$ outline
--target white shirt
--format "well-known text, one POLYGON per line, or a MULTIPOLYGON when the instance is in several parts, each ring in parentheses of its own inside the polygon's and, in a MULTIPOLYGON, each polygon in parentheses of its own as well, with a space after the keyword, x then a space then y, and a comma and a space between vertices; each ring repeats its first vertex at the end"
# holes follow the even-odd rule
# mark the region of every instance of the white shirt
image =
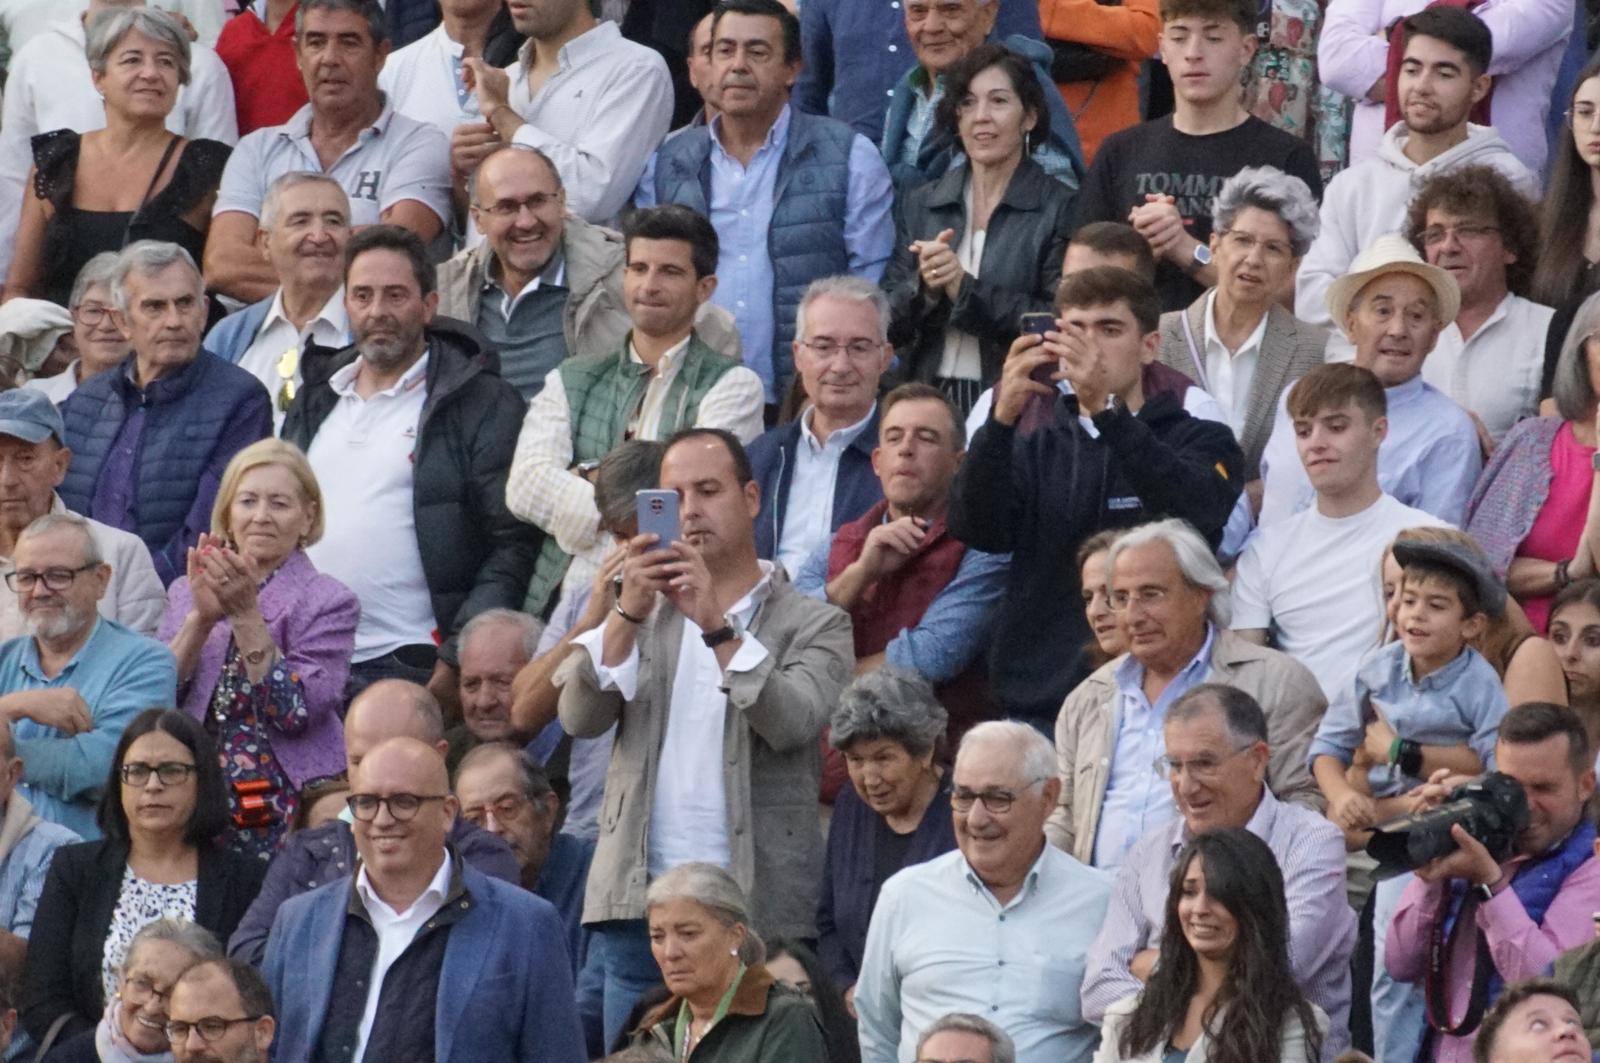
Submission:
POLYGON ((356 891, 367 913, 378 940, 378 948, 368 985, 366 1000, 352 1060, 361 1060, 372 1032, 384 980, 389 969, 407 949, 424 925, 443 907, 449 890, 452 866, 448 851, 441 851, 439 868, 421 895, 404 911, 396 911, 379 897, 364 866, 358 869, 355 881, 356 891))
POLYGON ((1442 331, 1422 367, 1422 378, 1466 409, 1478 414, 1496 444, 1518 420, 1537 414, 1546 337, 1554 309, 1509 293, 1466 342, 1454 321, 1442 331))
POLYGON ((1204 316, 1204 361, 1202 386, 1219 400, 1228 412, 1228 423, 1237 436, 1242 434, 1249 410, 1251 385, 1258 363, 1269 315, 1263 314, 1255 329, 1236 350, 1230 352, 1222 341, 1217 328, 1215 315, 1216 288, 1207 292, 1204 316))
POLYGON ((833 533, 832 514, 838 467, 843 453, 867 427, 876 412, 875 404, 865 417, 851 426, 833 431, 825 441, 819 441, 810 429, 815 410, 810 406, 801 414, 799 443, 795 452, 795 469, 789 481, 787 500, 776 556, 792 579, 815 550, 830 539, 833 533))
MULTIPOLYGON (((648 383, 638 409, 629 422, 628 433, 631 438, 657 439, 666 398, 672 382, 680 370, 691 337, 687 337, 662 354, 648 383)), ((629 339, 628 352, 631 361, 642 366, 643 362, 629 339)))
MULTIPOLYGON (((981 349, 977 336, 955 328, 946 328, 937 377, 952 379, 980 380, 982 376, 981 349)), ((963 270, 975 278, 979 277, 987 234, 987 230, 977 230, 968 225, 956 250, 958 260, 963 270)), ((968 180, 964 195, 968 219, 972 216, 973 204, 972 181, 968 180)))
MULTIPOLYGON (((726 868, 730 863, 727 805, 723 770, 727 701, 722 674, 713 650, 703 645, 703 631, 685 616, 655 785, 647 843, 648 873, 653 878, 682 863, 704 861, 726 868)), ((602 664, 605 624, 573 640, 591 656, 601 691, 616 691, 629 701, 637 694, 639 658, 637 644, 623 662, 611 668, 602 664)), ((761 561, 762 578, 728 611, 746 630, 771 591, 772 562, 761 561)), ((770 654, 748 629, 725 670, 730 673, 748 672, 763 662, 770 654)))
POLYGON ((307 324, 304 329, 297 329, 284 313, 282 287, 274 294, 273 301, 255 337, 240 357, 239 366, 259 378, 273 400, 274 432, 281 430, 290 397, 284 390, 285 380, 277 371, 287 352, 294 351, 292 380, 296 394, 302 382, 300 355, 309 340, 324 347, 342 348, 351 341, 342 285, 307 324))
POLYGON ((464 49, 462 44, 451 39, 442 23, 427 35, 392 53, 386 60, 378 79, 379 88, 387 95, 396 111, 410 118, 439 128, 448 138, 459 123, 481 120, 476 94, 467 90, 461 76, 464 49))
POLYGON ((363 400, 355 391, 355 378, 363 360, 359 358, 334 374, 330 382, 339 400, 314 436, 307 455, 324 493, 326 508, 324 538, 307 549, 316 568, 345 584, 359 599, 361 608, 352 660, 358 663, 382 656, 402 646, 434 642, 435 621, 416 534, 413 494, 415 448, 425 398, 427 353, 392 387, 363 400))
MULTIPOLYGON (((85 12, 89 0, 0 0, 0 21, 13 56, 32 39, 68 14, 85 12)), ((225 9, 222 0, 162 0, 156 6, 179 13, 188 19, 198 36, 198 44, 207 48, 214 48, 222 27, 232 11, 225 9)))
POLYGON ((58 406, 65 401, 77 388, 80 363, 79 359, 75 359, 61 372, 49 377, 33 377, 22 386, 43 392, 52 402, 58 406))

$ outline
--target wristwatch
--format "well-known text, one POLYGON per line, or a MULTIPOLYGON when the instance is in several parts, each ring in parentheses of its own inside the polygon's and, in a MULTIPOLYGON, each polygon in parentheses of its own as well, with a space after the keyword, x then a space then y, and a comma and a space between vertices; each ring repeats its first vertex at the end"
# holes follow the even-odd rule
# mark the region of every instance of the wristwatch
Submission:
POLYGON ((1472 891, 1482 903, 1487 903, 1493 900, 1496 895, 1495 886, 1498 882, 1494 884, 1473 884, 1472 891))
POLYGON ((1597 451, 1595 454, 1591 455, 1591 466, 1593 471, 1600 472, 1600 451, 1597 451))
POLYGON ((741 638, 744 632, 742 623, 731 613, 724 616, 724 623, 722 627, 702 634, 702 641, 709 648, 713 649, 725 643, 741 638))
POLYGON ((1213 260, 1213 253, 1206 242, 1198 242, 1192 251, 1192 262, 1187 268, 1189 272, 1202 268, 1211 264, 1213 260))

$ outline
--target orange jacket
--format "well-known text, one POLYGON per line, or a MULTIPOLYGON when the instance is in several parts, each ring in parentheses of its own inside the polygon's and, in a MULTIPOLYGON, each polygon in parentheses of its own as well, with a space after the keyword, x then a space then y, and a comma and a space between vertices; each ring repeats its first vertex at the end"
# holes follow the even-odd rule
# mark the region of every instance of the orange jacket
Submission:
POLYGON ((1157 52, 1160 24, 1156 0, 1123 0, 1115 6, 1103 5, 1093 0, 1039 0, 1041 25, 1046 38, 1090 45, 1127 60, 1125 66, 1096 82, 1074 82, 1058 85, 1065 103, 1074 116, 1087 166, 1105 137, 1140 121, 1138 76, 1139 64, 1157 52))

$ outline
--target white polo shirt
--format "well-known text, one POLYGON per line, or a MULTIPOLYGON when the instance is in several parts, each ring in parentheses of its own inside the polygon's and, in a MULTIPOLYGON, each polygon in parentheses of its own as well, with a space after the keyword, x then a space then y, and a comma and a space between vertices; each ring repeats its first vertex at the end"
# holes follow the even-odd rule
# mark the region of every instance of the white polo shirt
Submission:
POLYGON ((463 45, 451 39, 442 23, 427 35, 392 53, 386 60, 378 80, 379 86, 400 114, 439 129, 448 138, 458 124, 480 120, 480 108, 475 94, 467 89, 462 79, 463 45))
POLYGON ((350 329, 341 285, 303 329, 297 329, 284 313, 282 287, 274 294, 273 301, 254 339, 241 355, 238 365, 262 381, 273 401, 274 431, 280 432, 292 394, 285 391, 286 378, 279 374, 279 365, 293 351, 291 376, 296 394, 301 384, 300 357, 308 340, 324 347, 342 348, 351 342, 350 329))

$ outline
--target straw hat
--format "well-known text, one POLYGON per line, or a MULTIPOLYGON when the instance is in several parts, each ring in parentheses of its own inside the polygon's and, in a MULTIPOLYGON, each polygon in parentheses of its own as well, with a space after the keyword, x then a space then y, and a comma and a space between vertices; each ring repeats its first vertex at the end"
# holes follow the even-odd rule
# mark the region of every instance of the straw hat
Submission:
POLYGON ((1327 304, 1333 323, 1343 330, 1351 302, 1369 282, 1385 274, 1401 272, 1414 274, 1430 285, 1436 294, 1441 325, 1448 325, 1454 321, 1460 308, 1461 297, 1458 284, 1450 273, 1423 260, 1411 243, 1398 234, 1390 233, 1379 237, 1356 257, 1345 274, 1334 281, 1327 292, 1327 304))

